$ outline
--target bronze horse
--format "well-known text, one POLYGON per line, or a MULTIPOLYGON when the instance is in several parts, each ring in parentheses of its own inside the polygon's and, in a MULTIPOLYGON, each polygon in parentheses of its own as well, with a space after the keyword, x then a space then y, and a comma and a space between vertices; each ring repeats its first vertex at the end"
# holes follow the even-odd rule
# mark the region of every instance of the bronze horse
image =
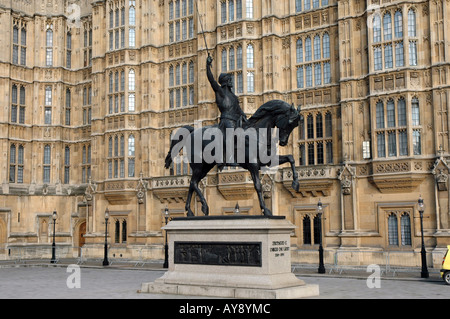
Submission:
MULTIPOLYGON (((257 140, 245 139, 245 149, 237 149, 238 145, 234 144, 235 154, 245 152, 244 160, 237 161, 238 165, 250 172, 259 201, 262 213, 267 216, 272 216, 271 211, 266 207, 263 199, 262 190, 259 174, 260 169, 265 166, 269 167, 275 164, 271 161, 262 161, 260 157, 251 157, 249 147, 254 147, 253 143, 257 143, 257 148, 265 147, 268 157, 272 158, 276 158, 275 165, 280 165, 289 162, 291 166, 293 175, 292 187, 297 191, 299 187, 298 176, 295 170, 295 162, 292 155, 276 155, 272 148, 277 141, 272 138, 272 130, 278 127, 278 138, 280 146, 286 146, 290 135, 293 129, 298 126, 299 120, 299 111, 292 106, 285 102, 280 100, 272 100, 262 105, 244 125, 243 128, 244 133, 250 129, 267 132, 261 136, 266 136, 265 140, 261 140, 260 135, 256 135, 257 140)), ((189 136, 181 136, 177 139, 171 138, 171 146, 165 160, 165 169, 169 168, 172 163, 172 159, 176 157, 180 151, 181 146, 186 146, 190 144, 188 155, 189 164, 192 170, 192 174, 185 208, 187 212, 187 216, 194 216, 190 206, 193 192, 195 191, 199 197, 202 205, 202 211, 205 215, 209 215, 209 208, 205 199, 198 186, 198 184, 216 164, 221 164, 226 166, 227 164, 217 163, 220 161, 204 161, 203 152, 213 140, 202 138, 201 152, 197 152, 194 144, 195 138, 195 134, 204 134, 209 129, 218 129, 218 125, 214 125, 195 129, 191 126, 184 126, 183 129, 188 130, 189 136)), ((223 145, 224 152, 227 145, 223 145)), ((222 155, 216 158, 223 159, 222 155)))

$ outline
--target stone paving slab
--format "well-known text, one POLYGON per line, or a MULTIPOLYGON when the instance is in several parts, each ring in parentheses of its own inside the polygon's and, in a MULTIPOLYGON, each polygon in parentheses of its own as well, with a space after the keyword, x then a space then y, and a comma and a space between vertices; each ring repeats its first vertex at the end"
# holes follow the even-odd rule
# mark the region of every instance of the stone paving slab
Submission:
MULTIPOLYGON (((194 296, 160 295, 161 294, 137 293, 143 282, 150 282, 162 276, 165 271, 162 267, 162 263, 154 263, 140 267, 119 264, 103 268, 100 263, 93 262, 84 264, 80 268, 80 288, 68 288, 67 281, 72 272, 68 272, 69 264, 61 263, 55 265, 49 263, 18 264, 0 264, 0 299, 15 299, 19 298, 32 299, 173 299, 199 299, 194 296)), ((406 274, 396 277, 380 277, 379 287, 368 288, 368 277, 372 274, 363 272, 344 274, 317 274, 313 268, 295 272, 297 276, 308 284, 319 284, 320 295, 313 299, 433 299, 448 299, 450 295, 450 286, 444 284, 437 273, 431 271, 429 279, 420 279, 420 268, 417 273, 406 274)))

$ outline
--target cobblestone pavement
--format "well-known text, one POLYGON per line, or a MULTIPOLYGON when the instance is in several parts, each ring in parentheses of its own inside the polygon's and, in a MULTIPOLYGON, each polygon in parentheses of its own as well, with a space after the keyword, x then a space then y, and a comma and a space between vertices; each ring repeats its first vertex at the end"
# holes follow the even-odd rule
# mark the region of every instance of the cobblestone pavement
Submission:
MULTIPOLYGON (((74 283, 72 275, 76 273, 64 264, 53 265, 49 264, 40 265, 27 264, 23 265, 0 265, 0 299, 14 299, 19 298, 32 299, 36 298, 43 299, 92 299, 193 299, 197 297, 189 296, 162 295, 138 293, 142 282, 150 282, 162 276, 165 270, 158 264, 154 264, 147 267, 119 266, 102 267, 85 265, 79 268, 80 287, 69 288, 67 284, 74 283)), ((372 274, 368 272, 348 272, 320 275, 311 270, 304 269, 296 272, 296 275, 307 283, 319 285, 320 295, 314 299, 379 299, 450 299, 450 286, 444 284, 437 271, 430 271, 430 279, 420 279, 420 269, 418 272, 390 278, 385 276, 378 279, 378 287, 369 288, 367 279, 372 274)))

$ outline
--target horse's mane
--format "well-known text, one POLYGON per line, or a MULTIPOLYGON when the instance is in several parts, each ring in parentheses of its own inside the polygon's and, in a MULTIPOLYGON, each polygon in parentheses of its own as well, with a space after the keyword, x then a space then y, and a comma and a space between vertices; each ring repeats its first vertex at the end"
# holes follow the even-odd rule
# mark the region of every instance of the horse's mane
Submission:
POLYGON ((265 118, 269 116, 272 117, 278 116, 280 114, 287 114, 291 107, 287 102, 280 100, 272 100, 267 102, 260 106, 258 110, 254 113, 252 117, 248 119, 248 126, 255 126, 260 120, 265 118))

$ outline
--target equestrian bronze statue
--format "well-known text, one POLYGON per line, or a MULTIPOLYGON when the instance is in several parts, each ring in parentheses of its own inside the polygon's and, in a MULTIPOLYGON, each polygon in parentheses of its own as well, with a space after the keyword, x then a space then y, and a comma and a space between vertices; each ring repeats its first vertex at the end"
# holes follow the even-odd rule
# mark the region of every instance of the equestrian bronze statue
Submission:
POLYGON ((225 166, 240 166, 250 172, 259 201, 262 213, 267 216, 271 216, 272 212, 265 206, 259 172, 264 167, 271 167, 290 162, 293 175, 292 188, 297 191, 299 187, 298 176, 295 169, 295 162, 292 155, 276 155, 276 143, 282 146, 286 146, 291 132, 299 123, 299 111, 287 103, 281 100, 273 100, 263 104, 248 120, 239 105, 238 99, 232 91, 232 82, 229 74, 220 74, 219 79, 220 85, 215 81, 211 71, 212 59, 208 55, 207 64, 207 77, 216 95, 216 103, 221 113, 220 122, 215 125, 196 128, 189 126, 184 126, 172 132, 170 149, 165 160, 165 168, 169 168, 182 149, 183 151, 183 158, 187 159, 192 170, 192 174, 185 208, 188 216, 194 216, 190 206, 192 196, 194 192, 198 195, 202 205, 202 211, 205 215, 209 215, 209 207, 197 184, 217 165, 221 168, 225 166))

